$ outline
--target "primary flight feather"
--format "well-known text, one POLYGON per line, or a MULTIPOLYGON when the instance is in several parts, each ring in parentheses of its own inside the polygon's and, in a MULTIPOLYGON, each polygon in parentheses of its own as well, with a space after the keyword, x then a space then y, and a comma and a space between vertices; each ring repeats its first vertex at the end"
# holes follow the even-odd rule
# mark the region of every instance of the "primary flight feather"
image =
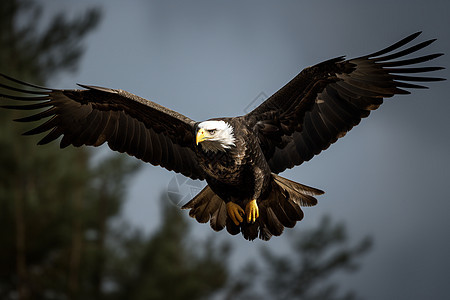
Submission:
POLYGON ((353 59, 346 60, 342 57, 334 58, 305 69, 282 88, 258 107, 246 115, 232 118, 215 118, 198 123, 185 116, 158 104, 121 90, 85 85, 79 85, 84 89, 70 90, 51 89, 23 82, 2 74, 0 96, 26 103, 19 105, 1 105, 5 108, 24 110, 40 110, 37 114, 16 120, 22 122, 45 120, 41 125, 25 133, 26 135, 47 133, 38 144, 46 144, 62 136, 60 147, 88 145, 98 146, 106 142, 112 150, 126 153, 144 161, 180 173, 193 179, 207 180, 208 185, 182 208, 190 209, 189 215, 203 223, 210 221, 211 226, 216 232, 225 228, 232 234, 242 233, 246 239, 252 240, 258 237, 264 240, 280 235, 285 227, 292 227, 304 217, 300 206, 314 206, 317 202, 314 196, 322 194, 321 190, 303 185, 277 175, 284 170, 301 164, 327 148, 381 105, 384 98, 410 93, 406 89, 427 87, 415 83, 444 80, 440 78, 414 75, 439 70, 443 67, 415 66, 441 56, 441 53, 412 57, 405 57, 431 44, 434 40, 425 41, 411 46, 407 45, 419 36, 419 31, 380 51, 353 59))

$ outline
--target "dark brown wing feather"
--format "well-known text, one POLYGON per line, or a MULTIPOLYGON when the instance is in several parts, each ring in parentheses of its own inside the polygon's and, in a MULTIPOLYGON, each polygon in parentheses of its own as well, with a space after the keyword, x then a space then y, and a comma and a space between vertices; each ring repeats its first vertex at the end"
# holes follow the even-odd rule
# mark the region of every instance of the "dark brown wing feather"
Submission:
POLYGON ((72 144, 77 147, 83 145, 98 146, 106 142, 113 151, 125 152, 153 165, 159 165, 194 179, 204 179, 204 172, 199 168, 194 150, 194 121, 176 112, 150 101, 124 91, 92 86, 80 85, 86 90, 62 90, 50 89, 22 82, 5 75, 1 75, 0 87, 4 90, 0 93, 1 97, 28 103, 20 105, 3 105, 4 108, 24 110, 33 110, 40 109, 39 113, 16 120, 22 122, 38 121, 42 119, 48 119, 43 123, 24 134, 29 135, 47 132, 38 144, 46 144, 62 136, 60 144, 62 148, 72 144), (5 90, 21 93, 16 95, 5 90))
POLYGON ((396 94, 409 94, 404 88, 427 88, 413 82, 427 82, 444 80, 440 78, 417 76, 412 76, 408 74, 423 73, 444 69, 440 67, 418 67, 413 65, 425 62, 441 56, 443 54, 434 54, 399 60, 395 60, 415 52, 431 44, 434 40, 426 41, 397 52, 392 52, 409 43, 418 36, 420 32, 409 36, 391 46, 372 54, 354 59, 346 60, 342 57, 335 58, 305 69, 285 86, 254 110, 243 117, 257 132, 263 152, 273 172, 278 173, 309 160, 315 155, 326 149, 339 138, 345 135, 349 130, 381 105, 384 97, 391 97, 396 94))

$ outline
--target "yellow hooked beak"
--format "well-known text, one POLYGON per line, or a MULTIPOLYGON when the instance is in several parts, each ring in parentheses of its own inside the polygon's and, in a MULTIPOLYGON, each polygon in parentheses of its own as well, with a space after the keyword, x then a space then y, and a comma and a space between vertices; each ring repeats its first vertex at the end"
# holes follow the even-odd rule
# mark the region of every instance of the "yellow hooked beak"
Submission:
POLYGON ((210 138, 210 137, 206 131, 206 130, 202 128, 197 132, 196 141, 197 146, 199 143, 204 141, 210 138))

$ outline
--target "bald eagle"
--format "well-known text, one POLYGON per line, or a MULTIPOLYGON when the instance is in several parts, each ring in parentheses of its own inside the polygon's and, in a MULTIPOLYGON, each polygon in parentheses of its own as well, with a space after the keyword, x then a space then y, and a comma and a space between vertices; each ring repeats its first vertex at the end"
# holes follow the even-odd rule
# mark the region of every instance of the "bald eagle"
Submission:
POLYGON ((245 239, 252 240, 258 237, 263 240, 280 235, 285 227, 291 228, 304 217, 300 206, 313 206, 318 202, 314 196, 324 194, 321 190, 304 185, 279 176, 280 172, 301 164, 326 149, 382 104, 383 99, 398 94, 409 94, 408 88, 426 88, 414 82, 427 82, 443 80, 435 77, 411 76, 410 73, 425 73, 442 69, 441 67, 419 66, 415 65, 440 57, 440 53, 414 57, 404 57, 431 44, 434 39, 407 46, 420 35, 419 31, 384 49, 368 55, 346 60, 343 56, 331 59, 305 69, 272 96, 248 114, 236 117, 218 118, 198 122, 165 107, 122 90, 84 85, 80 85, 83 89, 64 90, 47 88, 23 82, 2 74, 1 97, 28 103, 23 105, 3 105, 4 108, 23 110, 39 110, 36 114, 16 120, 22 122, 47 120, 24 135, 32 135, 48 132, 37 144, 46 144, 62 136, 59 147, 90 145, 99 146, 106 142, 112 150, 126 153, 144 161, 182 174, 193 179, 206 180, 207 186, 182 208, 190 210, 189 215, 202 223, 210 222, 211 227, 218 232, 226 227, 230 234, 242 233, 245 239))

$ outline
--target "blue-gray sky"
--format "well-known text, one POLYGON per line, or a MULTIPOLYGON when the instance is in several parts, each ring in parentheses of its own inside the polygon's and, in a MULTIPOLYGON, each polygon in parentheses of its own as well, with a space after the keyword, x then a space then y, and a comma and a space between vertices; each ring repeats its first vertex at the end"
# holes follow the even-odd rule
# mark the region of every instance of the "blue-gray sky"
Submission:
MULTIPOLYGON (((416 31, 423 30, 420 40, 439 38, 426 52, 443 52, 448 55, 430 64, 449 67, 450 47, 450 4, 449 0, 433 1, 229 1, 75 1, 45 0, 49 14, 60 10, 75 15, 93 4, 102 7, 104 14, 100 27, 85 40, 86 51, 77 73, 53 79, 52 85, 59 88, 73 88, 76 82, 124 89, 178 111, 196 120, 219 116, 243 115, 246 106, 262 92, 270 96, 305 67, 336 56, 345 55, 349 58, 374 52, 416 31)), ((334 220, 346 222, 352 242, 368 234, 374 238, 374 248, 363 260, 362 269, 354 275, 340 274, 337 279, 344 286, 355 290, 366 299, 442 299, 448 297, 448 271, 450 267, 450 205, 448 187, 450 176, 450 129, 448 113, 450 109, 450 82, 430 83, 430 90, 416 90, 410 95, 387 99, 384 105, 342 139, 308 163, 283 173, 285 177, 326 191, 315 208, 305 208, 305 218, 292 232, 317 225, 322 215, 331 215, 334 220)), ((124 217, 149 232, 158 226, 158 198, 175 174, 146 164, 131 184, 124 217)), ((222 231, 216 238, 233 241, 237 266, 257 253, 257 248, 283 249, 289 236, 285 235, 267 242, 247 242, 240 236, 233 237, 222 231)), ((191 219, 192 227, 199 237, 210 234, 210 226, 191 219)), ((450 78, 449 71, 443 70, 437 75, 450 78)))

